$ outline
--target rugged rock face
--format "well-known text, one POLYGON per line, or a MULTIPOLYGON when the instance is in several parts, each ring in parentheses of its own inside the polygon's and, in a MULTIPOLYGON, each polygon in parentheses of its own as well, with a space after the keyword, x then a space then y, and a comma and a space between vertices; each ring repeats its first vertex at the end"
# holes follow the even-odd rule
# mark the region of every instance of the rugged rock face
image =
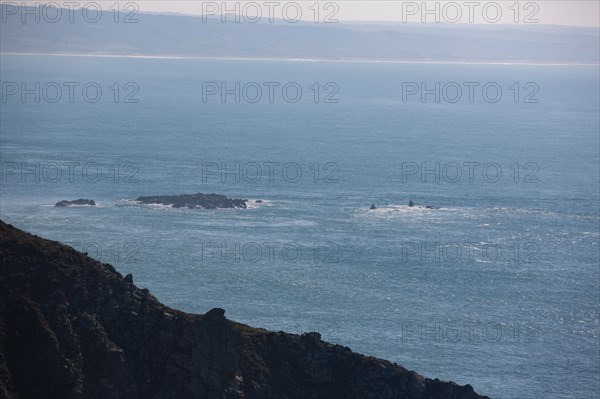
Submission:
POLYGON ((215 194, 207 194, 200 193, 196 194, 192 194, 159 196, 141 196, 135 200, 147 204, 157 204, 170 205, 176 208, 186 207, 191 209, 196 208, 214 209, 219 208, 247 208, 246 204, 247 200, 237 199, 230 199, 223 195, 215 194))
POLYGON ((213 309, 203 315, 187 314, 164 306, 146 290, 135 287, 131 274, 124 277, 110 265, 100 263, 69 247, 28 234, 0 221, 0 397, 9 399, 62 398, 112 398, 169 399, 191 398, 224 399, 382 399, 386 398, 443 399, 484 399, 469 387, 425 378, 396 364, 354 353, 348 348, 322 342, 318 333, 298 335, 269 332, 227 320, 222 309, 213 309))
POLYGON ((78 199, 73 201, 63 200, 55 204, 55 207, 65 207, 77 205, 81 206, 84 205, 90 206, 94 206, 96 205, 94 200, 92 199, 78 199))

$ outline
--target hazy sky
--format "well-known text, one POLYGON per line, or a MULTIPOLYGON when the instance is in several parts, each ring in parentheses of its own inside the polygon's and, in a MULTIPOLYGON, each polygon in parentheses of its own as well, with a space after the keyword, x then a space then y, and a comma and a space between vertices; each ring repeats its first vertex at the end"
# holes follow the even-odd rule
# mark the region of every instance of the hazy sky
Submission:
MULTIPOLYGON (((268 21, 270 16, 279 19, 287 17, 291 20, 301 19, 311 21, 377 21, 422 22, 433 23, 437 20, 448 23, 464 23, 499 24, 504 23, 529 25, 534 24, 548 24, 589 26, 600 27, 600 0, 577 0, 571 1, 549 0, 528 1, 506 0, 487 1, 471 0, 408 1, 392 0, 385 1, 351 0, 332 1, 304 0, 289 1, 285 0, 225 0, 210 1, 188 0, 140 0, 132 1, 141 11, 186 13, 196 15, 209 14, 224 17, 231 21, 233 17, 228 11, 236 10, 248 19, 256 18, 257 14, 262 16, 260 22, 268 21)), ((93 2, 98 3, 107 8, 115 4, 115 0, 76 0, 82 5, 93 2)), ((61 5, 69 0, 57 0, 53 3, 61 5)), ((29 3, 46 3, 49 1, 25 1, 29 3)), ((120 1, 122 7, 128 1, 120 1)), ((13 1, 19 5, 24 1, 13 1)))
MULTIPOLYGON (((314 7, 315 0, 295 1, 302 8, 302 19, 315 21, 316 9, 320 9, 317 20, 323 21, 328 17, 342 21, 357 20, 422 22, 422 18, 426 18, 426 22, 434 23, 436 17, 442 22, 470 23, 470 15, 475 23, 491 23, 496 20, 500 23, 533 23, 548 24, 594 26, 600 26, 600 0, 559 1, 555 0, 533 1, 473 1, 469 0, 449 1, 400 1, 396 0, 380 1, 354 0, 330 1, 319 1, 318 7, 314 7), (434 12, 425 15, 424 9, 434 12), (502 14, 499 19, 498 10, 502 14)), ((141 9, 152 11, 169 11, 198 14, 208 11, 220 16, 227 9, 233 9, 237 6, 243 15, 254 16, 259 8, 264 19, 268 19, 270 11, 276 18, 282 18, 285 6, 290 19, 295 19, 297 7, 290 1, 272 1, 273 7, 268 5, 270 0, 260 1, 171 1, 138 1, 141 9), (225 8, 222 3, 228 4, 225 8)))

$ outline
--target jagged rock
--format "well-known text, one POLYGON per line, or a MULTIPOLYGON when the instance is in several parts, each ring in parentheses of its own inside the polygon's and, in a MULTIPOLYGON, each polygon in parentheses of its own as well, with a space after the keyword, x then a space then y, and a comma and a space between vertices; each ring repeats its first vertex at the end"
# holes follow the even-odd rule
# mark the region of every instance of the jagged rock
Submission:
POLYGON ((0 222, 0 379, 0 397, 7 399, 86 398, 170 399, 181 398, 238 399, 486 399, 474 392, 472 387, 429 379, 390 362, 354 353, 346 347, 323 342, 319 333, 298 335, 267 331, 227 320, 223 309, 215 308, 203 315, 187 314, 167 307, 146 291, 137 288, 129 275, 124 278, 112 266, 98 262, 64 245, 37 237, 0 222))
POLYGON ((221 308, 214 308, 210 310, 204 315, 207 319, 214 321, 223 321, 226 319, 224 315, 225 314, 225 310, 221 308))
POLYGON ((95 206, 96 204, 94 200, 92 199, 78 199, 73 201, 63 200, 57 203, 56 202, 55 207, 59 207, 78 206, 85 206, 83 205, 91 206, 95 206))
POLYGON ((208 194, 199 193, 195 194, 172 195, 158 196, 142 196, 137 198, 136 201, 146 204, 158 204, 169 205, 175 208, 181 208, 186 207, 191 209, 198 208, 210 209, 225 208, 247 208, 247 204, 248 200, 238 199, 230 199, 223 195, 215 194, 208 194))
POLYGON ((376 208, 376 207, 373 203, 370 207, 370 210, 375 210, 376 208))

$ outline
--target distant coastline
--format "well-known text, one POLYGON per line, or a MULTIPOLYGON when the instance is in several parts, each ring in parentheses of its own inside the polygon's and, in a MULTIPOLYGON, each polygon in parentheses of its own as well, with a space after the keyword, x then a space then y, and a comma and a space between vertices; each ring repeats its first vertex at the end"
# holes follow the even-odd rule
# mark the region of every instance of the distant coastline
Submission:
POLYGON ((570 63, 564 62, 541 62, 527 61, 519 62, 498 60, 494 61, 472 60, 433 60, 411 59, 405 60, 387 59, 351 58, 344 59, 340 58, 315 58, 263 57, 241 57, 235 56, 229 57, 207 56, 173 55, 124 54, 118 54, 108 53, 104 54, 94 53, 45 53, 23 52, 0 52, 0 55, 33 56, 87 57, 111 58, 154 59, 172 59, 242 61, 275 61, 298 62, 334 62, 379 63, 402 64, 443 64, 466 65, 503 65, 526 66, 595 66, 600 65, 598 62, 574 62, 570 63))
MULTIPOLYGON (((222 19, 205 20, 190 15, 154 14, 139 12, 135 21, 115 23, 114 18, 104 18, 92 23, 84 18, 60 19, 55 22, 29 23, 21 17, 7 18, 3 24, 0 44, 3 54, 74 54, 78 55, 165 59, 211 59, 228 60, 352 62, 425 64, 532 65, 595 65, 600 64, 600 38, 598 29, 547 25, 444 24, 436 25, 417 24, 311 23, 290 23, 285 20, 267 24, 243 23, 224 23, 222 19)), ((10 15, 26 14, 26 10, 18 7, 6 12, 10 15)))

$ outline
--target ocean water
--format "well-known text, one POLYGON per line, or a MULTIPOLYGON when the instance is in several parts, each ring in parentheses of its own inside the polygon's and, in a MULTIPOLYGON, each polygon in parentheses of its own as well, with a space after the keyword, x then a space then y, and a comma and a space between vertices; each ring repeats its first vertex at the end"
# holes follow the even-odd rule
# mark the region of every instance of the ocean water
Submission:
POLYGON ((388 359, 427 376, 473 385, 477 392, 499 399, 598 398, 600 369, 600 167, 598 66, 441 64, 170 59, 2 55, 0 65, 3 85, 0 149, 2 169, 0 217, 29 232, 70 244, 132 276, 138 286, 149 288, 164 304, 189 312, 203 313, 213 307, 224 307, 229 318, 271 330, 298 333, 318 330, 325 340, 349 346, 355 351, 388 359), (194 210, 137 204, 138 195, 214 193, 252 200, 249 210, 194 210), (97 207, 54 208, 57 200, 93 197, 97 207), (407 94, 408 89, 433 88, 440 82, 440 99, 407 94), (240 98, 209 93, 223 82, 230 91, 240 82, 240 98), (14 87, 34 89, 40 82, 40 102, 32 95, 9 94, 14 87), (459 101, 453 102, 456 84, 465 90, 459 101), (477 84, 470 102, 465 82, 477 84), (256 85, 263 87, 263 96, 255 102, 256 85), (90 102, 99 86, 103 91, 97 102, 90 102), (63 87, 62 98, 56 99, 56 85, 63 87), (292 102, 298 87, 303 91, 297 102, 292 102), (65 81, 74 87, 72 102, 65 81), (272 102, 265 81, 274 87, 272 102), (492 103, 498 86, 503 95, 492 103), (89 82, 87 97, 80 90, 89 82))

